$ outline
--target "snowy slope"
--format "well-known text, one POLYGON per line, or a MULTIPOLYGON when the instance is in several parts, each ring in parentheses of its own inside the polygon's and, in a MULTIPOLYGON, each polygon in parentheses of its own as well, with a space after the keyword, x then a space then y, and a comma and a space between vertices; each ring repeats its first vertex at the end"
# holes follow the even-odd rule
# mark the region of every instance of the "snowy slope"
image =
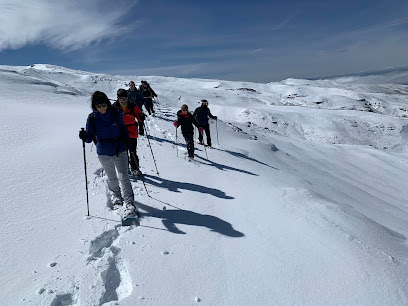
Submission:
POLYGON ((32 67, 0 66, 1 183, 1 217, 0 299, 4 305, 202 305, 406 305, 408 301, 407 237, 408 233, 407 176, 408 168, 408 113, 407 86, 386 82, 379 83, 368 76, 311 81, 290 79, 276 83, 261 84, 229 81, 161 77, 100 75, 51 65, 36 65, 32 67), (90 93, 100 89, 114 99, 116 90, 131 80, 137 81, 147 79, 159 96, 156 116, 147 118, 148 131, 159 174, 156 170, 147 138, 139 138, 138 152, 148 194, 141 180, 131 180, 142 217, 140 227, 121 228, 119 217, 110 210, 106 195, 105 179, 93 145, 86 146, 91 218, 87 215, 82 144, 78 137, 78 130, 83 127, 90 109, 90 93), (186 161, 184 141, 172 124, 180 105, 186 103, 193 111, 201 98, 209 99, 211 112, 219 117, 218 122, 210 121, 214 148, 197 147, 195 162, 186 161))

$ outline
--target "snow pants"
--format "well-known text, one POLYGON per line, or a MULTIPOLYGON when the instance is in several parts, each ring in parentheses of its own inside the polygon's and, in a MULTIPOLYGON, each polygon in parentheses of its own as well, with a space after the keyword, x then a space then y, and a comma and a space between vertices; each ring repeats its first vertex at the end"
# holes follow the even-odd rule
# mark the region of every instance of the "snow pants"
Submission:
POLYGON ((150 116, 153 112, 154 114, 153 103, 152 98, 143 98, 145 99, 145 103, 144 104, 146 109, 150 116))
POLYGON ((108 187, 110 191, 114 196, 119 197, 123 197, 124 201, 133 203, 134 199, 134 195, 131 183, 130 182, 128 174, 128 160, 127 151, 123 151, 116 155, 112 156, 102 155, 97 155, 100 161, 102 166, 106 172, 108 179, 108 187), (121 190, 119 186, 119 181, 123 190, 123 195, 121 195, 121 190))
POLYGON ((188 156, 190 157, 194 157, 194 143, 193 134, 183 134, 184 140, 185 138, 187 148, 188 156))
POLYGON ((137 138, 130 138, 129 145, 128 153, 129 153, 128 159, 130 166, 131 170, 139 170, 139 159, 136 152, 137 148, 137 138))
POLYGON ((198 138, 201 143, 203 140, 203 133, 205 130, 207 141, 207 145, 210 146, 212 145, 211 142, 210 127, 208 123, 205 125, 199 126, 203 128, 203 132, 199 132, 199 136, 198 138))

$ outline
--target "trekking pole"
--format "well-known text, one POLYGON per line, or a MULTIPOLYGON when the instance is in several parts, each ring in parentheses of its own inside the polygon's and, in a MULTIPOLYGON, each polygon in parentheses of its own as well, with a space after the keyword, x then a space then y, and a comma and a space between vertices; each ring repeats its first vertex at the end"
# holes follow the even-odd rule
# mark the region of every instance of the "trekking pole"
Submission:
POLYGON ((196 126, 195 129, 195 133, 196 131, 195 135, 194 139, 195 137, 194 141, 197 142, 197 136, 199 133, 198 129, 197 128, 196 126))
MULTIPOLYGON (((148 191, 144 181, 144 177, 145 176, 141 175, 142 181, 145 188, 146 192, 149 197, 151 197, 148 191)), ((134 152, 131 152, 131 158, 133 158, 133 161, 136 163, 137 160, 134 152)), ((139 167, 139 163, 137 162, 138 167, 139 167)))
POLYGON ((143 175, 142 177, 142 181, 145 188, 146 192, 149 198, 150 197, 151 197, 146 186, 143 175))
POLYGON ((142 176, 142 181, 145 188, 146 192, 148 196, 148 197, 152 198, 151 197, 146 186, 145 182, 143 177, 142 176))
POLYGON ((176 129, 176 154, 178 158, 178 147, 177 132, 177 126, 176 129))
POLYGON ((207 159, 208 161, 208 154, 207 156, 206 146, 204 145, 203 144, 205 152, 207 159))
POLYGON ((216 127, 217 141, 218 146, 219 146, 218 133, 218 125, 217 124, 218 120, 216 118, 216 127))
MULTIPOLYGON (((149 145, 152 155, 153 159, 156 169, 157 174, 159 177, 159 174, 156 163, 155 159, 151 145, 149 138, 149 132, 148 134, 147 129, 145 129, 146 133, 146 135, 149 145)), ((143 121, 143 125, 145 126, 145 124, 143 121)))
MULTIPOLYGON (((88 212, 88 216, 90 216, 89 203, 88 191, 87 174, 86 159, 85 142, 86 141, 82 140, 83 148, 84 164, 85 174, 86 192, 87 208, 88 212)), ((84 128, 81 128, 82 131, 84 131, 84 128)))

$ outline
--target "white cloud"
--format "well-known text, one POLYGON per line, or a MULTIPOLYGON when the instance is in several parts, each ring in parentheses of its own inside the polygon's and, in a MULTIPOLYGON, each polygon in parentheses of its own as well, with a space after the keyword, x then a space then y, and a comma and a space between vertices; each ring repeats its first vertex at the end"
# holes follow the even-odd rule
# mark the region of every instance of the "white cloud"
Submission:
POLYGON ((21 48, 28 44, 42 43, 53 48, 68 51, 80 49, 93 43, 97 43, 103 40, 113 38, 126 33, 133 28, 133 24, 123 23, 124 17, 136 2, 134 0, 130 6, 129 1, 116 1, 113 7, 113 1, 93 0, 82 1, 34 0, 26 1, 0 0, 0 24, 2 25, 0 29, 0 50, 21 48))

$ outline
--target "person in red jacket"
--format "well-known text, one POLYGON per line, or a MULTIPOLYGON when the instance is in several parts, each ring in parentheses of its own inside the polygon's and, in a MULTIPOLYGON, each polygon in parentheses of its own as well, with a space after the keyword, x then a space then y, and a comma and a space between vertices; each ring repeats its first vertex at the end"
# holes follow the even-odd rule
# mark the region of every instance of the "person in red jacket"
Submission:
POLYGON ((128 94, 127 90, 123 89, 119 89, 117 92, 117 101, 113 105, 122 115, 125 124, 129 133, 128 156, 131 171, 134 176, 141 176, 142 174, 139 168, 139 159, 136 152, 137 147, 138 129, 138 125, 143 123, 145 116, 137 105, 128 101, 128 94))

